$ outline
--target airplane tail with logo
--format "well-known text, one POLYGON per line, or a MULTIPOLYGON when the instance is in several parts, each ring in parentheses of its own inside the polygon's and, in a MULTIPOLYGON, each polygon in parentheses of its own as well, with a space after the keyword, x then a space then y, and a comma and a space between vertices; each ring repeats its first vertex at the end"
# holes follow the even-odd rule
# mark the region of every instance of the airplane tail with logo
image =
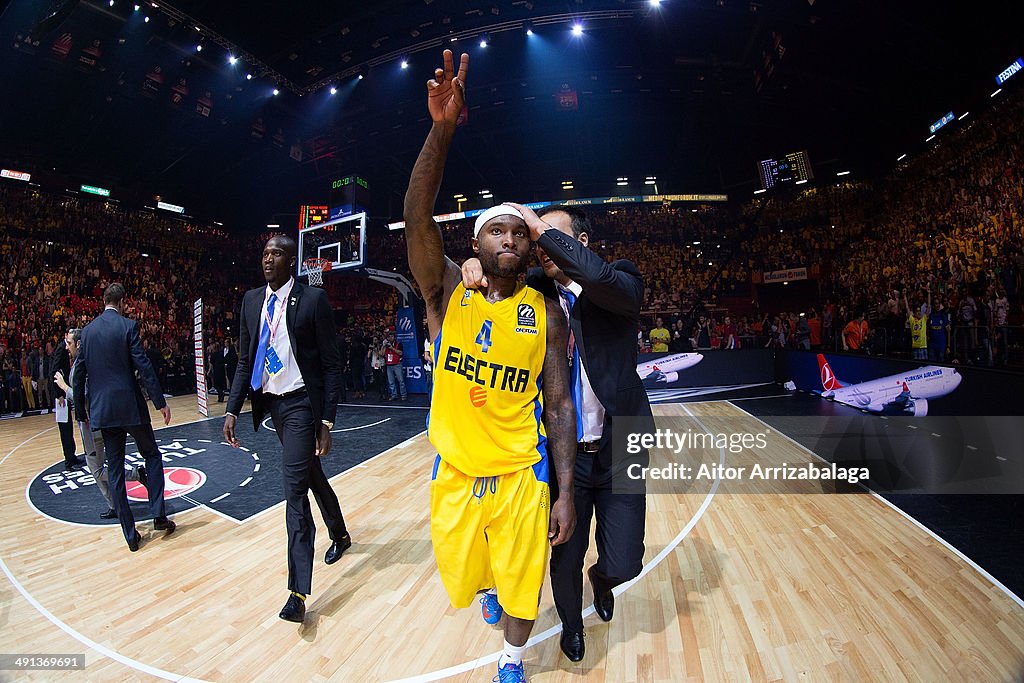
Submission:
POLYGON ((824 391, 833 391, 846 385, 838 380, 823 354, 818 354, 817 359, 819 367, 819 371, 824 391))

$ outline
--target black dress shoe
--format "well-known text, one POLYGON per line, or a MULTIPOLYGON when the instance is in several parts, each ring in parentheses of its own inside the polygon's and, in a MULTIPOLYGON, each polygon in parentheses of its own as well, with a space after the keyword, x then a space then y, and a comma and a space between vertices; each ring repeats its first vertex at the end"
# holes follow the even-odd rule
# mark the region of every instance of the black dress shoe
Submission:
POLYGON ((139 548, 141 540, 141 536, 136 528, 134 532, 134 537, 128 541, 128 546, 131 552, 136 552, 139 548))
POLYGON ((145 467, 144 465, 139 465, 136 470, 138 479, 138 482, 148 489, 148 479, 145 467))
POLYGON ((304 620, 305 612, 305 602, 294 594, 290 594, 288 600, 278 616, 283 620, 300 623, 304 620))
POLYGON ((583 658, 585 653, 584 632, 579 632, 567 631, 563 629, 560 639, 560 647, 564 655, 572 662, 580 662, 583 658))
POLYGON ((600 580, 595 578, 596 566, 591 566, 588 570, 588 574, 594 593, 594 603, 595 610, 598 615, 603 621, 607 622, 611 620, 613 616, 614 606, 614 596, 611 589, 605 589, 600 580))
POLYGON ((109 509, 101 514, 100 517, 102 519, 113 519, 117 518, 117 512, 113 509, 109 509))
POLYGON ((154 530, 159 531, 166 531, 166 535, 173 533, 176 528, 175 522, 165 517, 160 518, 154 518, 154 530))
POLYGON ((324 560, 327 565, 333 564, 341 558, 345 550, 351 547, 352 543, 350 534, 347 533, 339 539, 333 542, 326 552, 324 560))

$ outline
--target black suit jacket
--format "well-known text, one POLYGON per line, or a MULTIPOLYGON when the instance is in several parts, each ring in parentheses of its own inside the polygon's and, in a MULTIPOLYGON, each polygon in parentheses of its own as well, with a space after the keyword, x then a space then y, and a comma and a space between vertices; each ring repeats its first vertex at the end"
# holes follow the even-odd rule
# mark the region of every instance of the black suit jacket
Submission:
MULTIPOLYGON (((643 296, 644 286, 640 272, 632 262, 621 259, 610 264, 577 241, 556 230, 548 230, 540 237, 538 244, 566 275, 582 287, 582 293, 574 304, 569 321, 581 359, 593 389, 606 411, 601 443, 602 451, 611 437, 612 417, 624 416, 641 418, 638 428, 654 430, 653 418, 647 394, 636 371, 638 350, 636 332, 643 296)), ((548 297, 558 297, 555 281, 544 276, 542 269, 531 269, 526 282, 548 297)))
MULTIPOLYGON (((115 427, 126 427, 150 423, 149 412, 135 375, 137 369, 155 407, 161 409, 166 405, 161 386, 141 343, 137 323, 122 316, 114 309, 107 309, 82 330, 81 343, 76 362, 73 387, 76 421, 83 422, 88 419, 93 430, 115 427)), ((62 360, 68 351, 62 348, 63 353, 57 354, 55 369, 64 369, 62 360)))
POLYGON ((67 393, 55 383, 54 378, 57 372, 61 373, 66 382, 70 377, 70 369, 71 365, 69 352, 64 341, 61 341, 58 345, 53 354, 49 376, 44 379, 50 383, 51 393, 54 398, 65 398, 67 393))
MULTIPOLYGON (((318 288, 305 286, 295 280, 287 305, 285 319, 293 358, 297 363, 310 400, 315 424, 323 420, 335 422, 342 371, 342 366, 336 345, 333 315, 326 293, 318 288)), ((262 311, 266 290, 265 286, 248 290, 244 296, 240 314, 239 356, 226 411, 238 416, 248 395, 251 401, 254 430, 258 429, 267 409, 262 391, 252 391, 249 383, 263 319, 262 311)))

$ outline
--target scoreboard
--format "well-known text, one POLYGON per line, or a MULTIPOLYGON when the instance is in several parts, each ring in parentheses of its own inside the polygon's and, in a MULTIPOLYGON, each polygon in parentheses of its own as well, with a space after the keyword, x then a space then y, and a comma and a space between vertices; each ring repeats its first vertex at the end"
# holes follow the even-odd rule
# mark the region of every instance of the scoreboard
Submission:
POLYGON ((806 182, 814 178, 813 169, 811 165, 807 151, 790 153, 779 159, 768 159, 760 161, 758 169, 762 188, 766 190, 780 184, 794 184, 806 182))
POLYGON ((298 227, 300 231, 306 228, 316 226, 325 223, 329 220, 329 207, 320 205, 301 205, 299 213, 299 225, 298 227))

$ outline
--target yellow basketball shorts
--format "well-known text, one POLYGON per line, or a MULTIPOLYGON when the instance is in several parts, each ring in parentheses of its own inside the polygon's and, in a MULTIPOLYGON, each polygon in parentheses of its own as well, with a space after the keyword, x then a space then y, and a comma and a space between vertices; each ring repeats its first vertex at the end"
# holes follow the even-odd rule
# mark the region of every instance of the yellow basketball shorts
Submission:
POLYGON ((439 458, 435 461, 430 500, 432 545, 440 574, 452 605, 458 609, 470 606, 478 592, 495 587, 501 607, 510 615, 525 620, 536 620, 539 598, 547 567, 550 494, 546 476, 538 476, 539 465, 495 477, 476 477, 468 476, 439 458))

